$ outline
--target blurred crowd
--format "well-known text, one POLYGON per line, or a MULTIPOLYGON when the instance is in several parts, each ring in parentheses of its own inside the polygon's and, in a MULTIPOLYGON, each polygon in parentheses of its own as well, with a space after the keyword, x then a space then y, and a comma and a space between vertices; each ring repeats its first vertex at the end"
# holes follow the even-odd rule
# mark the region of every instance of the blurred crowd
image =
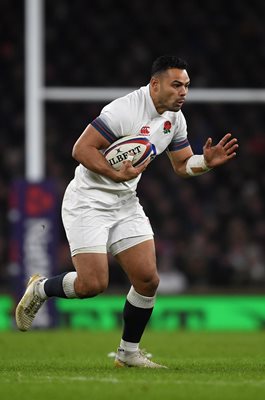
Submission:
MULTIPOLYGON (((161 54, 177 54, 188 61, 192 87, 264 88, 265 46, 265 33, 264 29, 265 3, 255 0, 230 2, 229 10, 221 0, 186 1, 179 4, 170 0, 125 2, 120 0, 100 0, 92 3, 83 1, 45 0, 46 23, 45 38, 45 83, 49 86, 124 86, 138 87, 147 84, 152 61, 161 54)), ((216 143, 228 130, 238 137, 240 147, 237 158, 226 165, 197 178, 183 179, 176 177, 165 154, 157 158, 145 172, 138 189, 138 194, 155 232, 158 264, 161 277, 160 292, 168 293, 210 289, 245 290, 250 289, 263 290, 265 282, 265 212, 264 208, 265 184, 264 170, 265 138, 264 104, 225 104, 213 103, 195 104, 187 102, 182 108, 188 124, 189 140, 195 153, 201 153, 204 142, 210 135, 216 143)), ((0 55, 2 75, 1 81, 2 95, 0 106, 1 124, 0 157, 0 287, 6 289, 9 284, 8 233, 8 198, 10 182, 24 176, 24 19, 23 2, 13 3, 3 0, 0 5, 2 18, 0 26, 0 55)), ((72 145, 88 123, 98 115, 104 103, 46 103, 46 142, 47 176, 54 178, 58 184, 60 200, 77 164, 71 157, 72 145)), ((58 268, 59 272, 72 268, 67 242, 62 228, 58 252, 58 268)), ((110 256, 110 288, 117 288, 128 283, 125 277, 110 256)))

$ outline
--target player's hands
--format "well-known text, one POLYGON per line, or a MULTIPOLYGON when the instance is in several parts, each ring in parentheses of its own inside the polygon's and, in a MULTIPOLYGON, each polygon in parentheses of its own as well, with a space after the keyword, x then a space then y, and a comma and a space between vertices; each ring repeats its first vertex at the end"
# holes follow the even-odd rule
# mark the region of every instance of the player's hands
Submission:
POLYGON ((131 161, 128 160, 124 161, 122 166, 120 170, 118 171, 117 172, 115 181, 117 182, 121 182, 128 181, 135 178, 143 172, 151 161, 151 160, 150 156, 144 163, 137 167, 133 166, 131 161))
POLYGON ((237 139, 232 137, 231 133, 228 133, 221 139, 217 145, 213 146, 212 143, 212 138, 208 138, 203 148, 203 152, 206 164, 210 168, 218 166, 225 163, 236 156, 236 151, 238 147, 237 139))

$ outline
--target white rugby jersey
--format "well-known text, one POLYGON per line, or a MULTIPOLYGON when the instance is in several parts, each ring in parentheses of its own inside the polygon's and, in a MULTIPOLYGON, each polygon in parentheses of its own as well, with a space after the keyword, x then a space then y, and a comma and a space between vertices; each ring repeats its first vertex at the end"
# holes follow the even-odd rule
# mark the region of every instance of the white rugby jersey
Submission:
MULTIPOLYGON (((155 145, 158 155, 167 150, 176 151, 190 145, 187 138, 187 128, 185 119, 181 110, 174 112, 167 111, 160 115, 157 111, 151 98, 149 84, 123 97, 116 99, 103 108, 100 114, 91 124, 98 132, 104 136, 111 144, 123 136, 145 135, 155 145)), ((87 189, 98 189, 113 192, 127 191, 132 192, 136 190, 140 175, 135 179, 125 182, 117 183, 108 178, 95 173, 89 170, 80 164, 76 169, 74 181, 77 187, 87 189)))

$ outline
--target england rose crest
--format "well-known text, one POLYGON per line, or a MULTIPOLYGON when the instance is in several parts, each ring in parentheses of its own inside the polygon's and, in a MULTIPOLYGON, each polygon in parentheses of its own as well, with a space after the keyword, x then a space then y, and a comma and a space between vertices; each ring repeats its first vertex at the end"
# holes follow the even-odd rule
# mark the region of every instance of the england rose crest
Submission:
POLYGON ((163 130, 164 134, 166 134, 170 133, 171 127, 172 125, 170 121, 166 121, 164 124, 164 126, 163 130))

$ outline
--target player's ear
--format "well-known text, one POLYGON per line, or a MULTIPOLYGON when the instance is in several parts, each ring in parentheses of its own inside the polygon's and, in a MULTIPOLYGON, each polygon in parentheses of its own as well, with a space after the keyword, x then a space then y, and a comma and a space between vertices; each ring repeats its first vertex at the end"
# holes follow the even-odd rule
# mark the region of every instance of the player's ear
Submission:
POLYGON ((158 91, 160 83, 159 78, 157 76, 153 76, 152 78, 151 76, 150 84, 151 88, 156 92, 158 91))

